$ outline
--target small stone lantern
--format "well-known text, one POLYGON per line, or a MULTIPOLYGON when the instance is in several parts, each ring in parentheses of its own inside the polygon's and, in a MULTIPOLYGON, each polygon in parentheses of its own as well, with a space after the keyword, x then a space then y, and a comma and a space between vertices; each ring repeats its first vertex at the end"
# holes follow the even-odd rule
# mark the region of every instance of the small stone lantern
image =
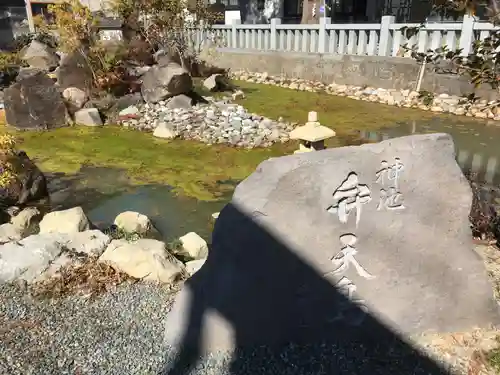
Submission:
POLYGON ((321 125, 317 120, 317 112, 311 111, 308 115, 308 121, 305 125, 295 128, 290 134, 290 139, 298 139, 300 143, 299 149, 293 153, 300 153, 321 150, 325 149, 324 141, 329 138, 333 137, 337 134, 331 129, 321 125))

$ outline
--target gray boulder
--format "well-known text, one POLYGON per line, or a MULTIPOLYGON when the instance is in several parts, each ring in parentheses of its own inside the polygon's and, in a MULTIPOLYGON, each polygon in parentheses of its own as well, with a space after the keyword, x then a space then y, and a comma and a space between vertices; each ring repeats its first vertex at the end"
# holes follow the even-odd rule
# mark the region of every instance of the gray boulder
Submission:
POLYGON ((58 90, 53 81, 41 71, 21 80, 4 90, 4 99, 7 124, 21 130, 46 130, 60 127, 67 126, 68 122, 68 114, 62 98, 58 90))
MULTIPOLYGON (((32 160, 28 156, 24 151, 18 151, 16 155, 11 160, 12 164, 18 172, 17 177, 11 184, 0 190, 0 208, 8 208, 14 206, 20 208, 28 206, 35 206, 46 209, 50 204, 50 198, 46 179, 44 175, 32 160)), ((8 213, 9 217, 14 216, 8 213)), ((10 211, 8 209, 4 211, 10 211)))
POLYGON ((59 57, 53 49, 46 45, 38 41, 33 40, 30 44, 21 51, 21 56, 24 61, 28 63, 29 66, 33 68, 37 68, 45 71, 49 71, 54 69, 58 66, 59 62, 59 57))
POLYGON ((164 99, 178 95, 188 93, 192 90, 193 84, 190 73, 177 64, 173 62, 160 66, 155 66, 145 73, 142 80, 141 92, 145 101, 151 103, 156 103, 164 99))
POLYGON ((139 106, 144 103, 141 93, 132 93, 134 94, 129 94, 119 98, 115 101, 107 108, 103 108, 99 107, 96 102, 96 107, 106 114, 106 123, 112 124, 119 120, 120 114, 121 111, 132 106, 139 106))
POLYGON ((31 67, 22 67, 19 69, 19 73, 16 78, 16 82, 17 82, 35 75, 39 73, 46 74, 42 69, 31 67))
POLYGON ((92 88, 93 82, 93 76, 91 68, 90 68, 86 59, 80 52, 76 51, 64 56, 61 60, 60 66, 57 70, 57 82, 60 88, 63 90, 69 87, 75 87, 87 92, 92 88))
POLYGON ((191 109, 193 106, 193 102, 192 98, 186 95, 182 94, 177 96, 170 98, 165 106, 169 109, 191 109))
MULTIPOLYGON (((340 148, 270 159, 261 164, 254 173, 238 185, 230 204, 223 209, 215 224, 210 252, 207 261, 184 286, 166 319, 166 342, 175 353, 182 346, 206 353, 259 346, 283 348, 282 343, 329 343, 340 350, 335 356, 356 356, 350 349, 371 354, 365 361, 353 361, 354 368, 344 373, 415 373, 401 367, 405 360, 387 360, 377 364, 370 360, 390 351, 388 346, 404 350, 403 340, 428 332, 459 332, 499 323, 498 307, 483 262, 474 252, 468 218, 472 197, 470 186, 456 163, 452 138, 444 133, 397 138, 374 144, 340 148), (377 372, 369 366, 397 366, 388 372, 377 372)), ((306 361, 328 361, 311 355, 306 361)))

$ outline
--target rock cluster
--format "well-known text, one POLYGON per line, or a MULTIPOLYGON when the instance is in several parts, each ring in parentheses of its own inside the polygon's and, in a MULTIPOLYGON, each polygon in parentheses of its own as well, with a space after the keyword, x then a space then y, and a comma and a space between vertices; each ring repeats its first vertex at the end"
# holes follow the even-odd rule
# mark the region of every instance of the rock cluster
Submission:
POLYGON ((192 107, 188 106, 181 108, 171 108, 170 103, 177 97, 167 101, 161 101, 155 104, 147 103, 139 107, 134 106, 127 108, 120 112, 121 124, 126 127, 130 127, 146 131, 153 131, 155 136, 163 138, 178 138, 195 140, 210 144, 227 144, 237 147, 253 148, 258 147, 267 147, 277 142, 285 142, 289 140, 289 134, 295 125, 281 121, 274 121, 259 115, 250 113, 242 106, 228 102, 229 100, 211 101, 207 104, 199 104, 192 107))
POLYGON ((380 103, 402 107, 413 108, 440 113, 448 113, 486 119, 500 120, 500 101, 491 101, 483 100, 471 101, 464 98, 452 95, 444 94, 435 95, 431 93, 422 94, 416 91, 408 90, 387 89, 370 87, 365 87, 332 83, 331 84, 294 78, 280 77, 271 76, 266 73, 254 73, 243 71, 231 72, 231 77, 234 79, 263 84, 274 85, 295 90, 313 92, 322 92, 332 95, 344 96, 353 99, 380 103))
POLYGON ((117 216, 111 229, 103 231, 94 229, 81 207, 76 207, 66 210, 50 212, 44 216, 33 207, 22 210, 12 217, 11 222, 0 225, 0 283, 21 282, 32 283, 45 280, 58 275, 62 267, 76 266, 86 259, 95 259, 140 280, 166 283, 170 283, 188 275, 194 274, 204 263, 208 255, 208 246, 204 239, 192 231, 179 239, 179 245, 175 250, 168 248, 164 242, 154 238, 157 234, 152 223, 146 216, 136 212, 127 211, 117 216), (123 234, 116 238, 115 233, 123 234))

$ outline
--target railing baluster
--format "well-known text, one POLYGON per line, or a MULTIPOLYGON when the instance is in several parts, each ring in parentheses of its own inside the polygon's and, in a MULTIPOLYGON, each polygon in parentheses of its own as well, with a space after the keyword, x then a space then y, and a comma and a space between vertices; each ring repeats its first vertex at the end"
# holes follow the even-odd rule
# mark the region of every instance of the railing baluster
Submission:
POLYGON ((411 28, 419 27, 417 24, 394 23, 394 16, 384 16, 381 24, 331 24, 329 19, 323 19, 322 23, 315 25, 281 25, 281 19, 273 19, 272 25, 241 25, 237 23, 233 25, 215 25, 209 36, 198 29, 192 29, 186 30, 190 44, 206 45, 207 41, 215 36, 221 41, 220 46, 229 47, 235 49, 251 49, 311 53, 347 54, 391 56, 406 57, 411 58, 411 53, 402 50, 402 46, 416 47, 417 51, 425 53, 430 49, 436 49, 445 45, 451 50, 462 49, 465 56, 472 51, 472 43, 478 38, 483 41, 497 28, 492 24, 485 22, 477 22, 474 18, 464 17, 463 23, 437 23, 425 24, 418 33, 409 36, 400 30, 404 27, 411 28))

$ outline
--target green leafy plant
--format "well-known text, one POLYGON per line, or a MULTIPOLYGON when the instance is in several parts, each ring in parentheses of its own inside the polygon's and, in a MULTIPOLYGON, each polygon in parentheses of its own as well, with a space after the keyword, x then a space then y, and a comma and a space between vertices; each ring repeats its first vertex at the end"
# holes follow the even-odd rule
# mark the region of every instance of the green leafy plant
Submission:
POLYGON ((22 62, 17 53, 9 52, 0 52, 0 72, 5 72, 5 73, 12 69, 21 65, 22 65, 22 62))
POLYGON ((419 92, 419 94, 418 98, 422 101, 424 105, 428 106, 432 105, 434 98, 434 93, 427 91, 423 90, 419 92))
POLYGON ((114 225, 104 231, 104 233, 113 239, 123 239, 130 242, 135 241, 136 241, 142 238, 141 234, 136 232, 127 232, 121 228, 118 227, 114 225))
POLYGON ((125 29, 133 32, 147 42, 153 50, 162 49, 168 53, 179 58, 181 65, 185 66, 187 60, 197 59, 203 48, 206 41, 214 36, 210 27, 223 16, 208 9, 204 0, 195 0, 188 2, 177 0, 114 0, 111 7, 113 11, 121 16, 125 21, 125 29))
POLYGON ((96 26, 98 19, 91 13, 89 8, 82 4, 77 0, 68 0, 60 3, 48 5, 48 18, 37 17, 36 23, 41 32, 47 34, 57 35, 59 48, 63 51, 69 53, 79 53, 84 59, 92 73, 94 86, 99 90, 113 91, 118 86, 127 85, 126 72, 122 59, 125 49, 115 46, 111 48, 98 38, 96 26))
MULTIPOLYGON (((491 31, 488 37, 482 40, 475 40, 472 46, 472 51, 464 57, 460 48, 452 50, 448 46, 444 45, 436 49, 418 53, 416 46, 406 45, 402 47, 418 62, 432 65, 437 72, 451 73, 468 76, 472 84, 476 86, 486 84, 497 91, 500 87, 500 29, 491 31)), ((440 14, 452 15, 453 17, 466 14, 473 15, 478 8, 483 7, 487 10, 490 22, 496 25, 500 25, 500 5, 499 0, 435 0, 433 7, 440 14)), ((426 27, 424 23, 418 27, 405 27, 401 29, 408 39, 426 27)))
POLYGON ((9 187, 15 180, 17 175, 15 163, 13 162, 16 152, 16 140, 13 136, 6 134, 1 134, 0 137, 0 188, 5 189, 9 187))
MULTIPOLYGON (((500 347, 497 348, 490 351, 486 354, 486 358, 490 367, 491 367, 497 372, 495 373, 500 373, 500 347)), ((499 345, 500 345, 500 336, 496 338, 496 339, 499 345)))
POLYGON ((27 46, 34 40, 38 41, 52 48, 58 48, 57 42, 57 38, 52 34, 45 32, 37 32, 35 33, 28 33, 19 35, 11 44, 8 49, 14 52, 19 52, 23 48, 27 46))

